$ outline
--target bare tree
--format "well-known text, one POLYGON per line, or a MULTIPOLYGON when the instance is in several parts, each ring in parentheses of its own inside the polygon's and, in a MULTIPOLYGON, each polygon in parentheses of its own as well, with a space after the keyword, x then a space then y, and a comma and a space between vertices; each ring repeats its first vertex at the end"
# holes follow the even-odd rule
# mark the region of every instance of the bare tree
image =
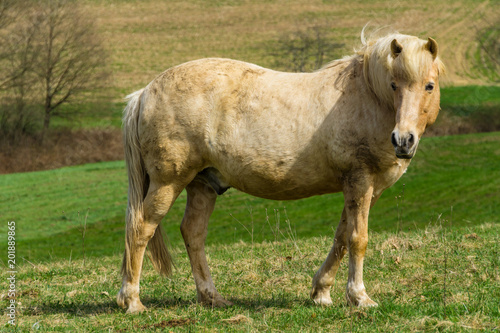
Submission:
POLYGON ((483 29, 477 31, 477 40, 479 45, 477 65, 486 75, 490 80, 498 82, 500 81, 500 75, 499 71, 500 67, 500 18, 497 17, 496 22, 489 22, 483 16, 482 19, 483 23, 487 23, 483 29))
POLYGON ((30 9, 25 0, 0 0, 0 123, 1 139, 17 139, 19 135, 25 134, 35 127, 36 113, 34 100, 36 83, 33 75, 29 74, 32 65, 37 53, 34 43, 36 24, 28 25, 25 20, 25 15, 30 9))
POLYGON ((34 49, 33 40, 36 27, 34 23, 29 29, 21 17, 22 5, 23 1, 18 2, 11 0, 0 0, 0 63, 1 67, 0 76, 0 89, 4 90, 11 87, 15 81, 21 77, 29 70, 36 52, 34 49))
POLYGON ((271 53, 275 58, 275 65, 281 69, 297 72, 305 72, 318 69, 323 66, 325 61, 335 59, 337 50, 345 45, 344 44, 334 43, 328 37, 328 26, 317 24, 307 28, 299 28, 287 34, 283 35, 275 42, 271 45, 271 53))
POLYGON ((76 1, 60 0, 47 0, 41 2, 36 11, 30 20, 30 24, 36 28, 35 40, 37 52, 37 57, 33 60, 32 69, 42 88, 44 116, 43 132, 47 131, 52 116, 62 114, 57 110, 62 104, 67 102, 76 94, 82 91, 95 89, 102 83, 107 73, 103 70, 105 62, 105 54, 101 41, 93 23, 93 18, 88 15, 78 6, 76 1))
POLYGON ((7 26, 13 21, 15 16, 12 14, 14 13, 13 8, 15 7, 16 1, 14 0, 0 0, 0 29, 2 29, 7 26))
POLYGON ((7 128, 11 131, 24 131, 26 127, 41 119, 42 137, 50 126, 51 117, 67 115, 60 106, 71 101, 73 97, 84 91, 92 91, 102 87, 108 74, 105 70, 105 52, 92 18, 75 1, 65 0, 0 0, 0 129, 5 134, 7 128))

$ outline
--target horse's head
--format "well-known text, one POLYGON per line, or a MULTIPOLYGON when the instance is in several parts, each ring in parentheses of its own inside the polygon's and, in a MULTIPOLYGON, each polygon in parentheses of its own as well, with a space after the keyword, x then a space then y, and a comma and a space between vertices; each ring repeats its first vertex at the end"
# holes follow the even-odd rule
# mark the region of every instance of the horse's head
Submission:
POLYGON ((438 46, 434 39, 429 38, 427 42, 408 46, 410 52, 406 56, 404 52, 405 48, 396 38, 391 41, 391 55, 393 59, 391 87, 394 95, 394 106, 396 110, 396 126, 391 136, 391 141, 398 158, 411 159, 417 149, 418 143, 427 126, 433 124, 439 112, 439 70, 442 66, 439 60, 437 60, 438 46))
POLYGON ((365 77, 370 87, 379 98, 395 110, 395 127, 390 138, 395 149, 395 153, 398 158, 410 159, 415 154, 419 141, 427 126, 435 122, 439 111, 440 92, 438 78, 445 68, 438 57, 438 44, 431 38, 425 41, 412 36, 397 34, 393 34, 381 38, 371 43, 365 43, 364 55, 365 77))
POLYGON ((391 141, 395 149, 395 153, 398 158, 411 159, 416 151, 419 141, 427 126, 434 123, 439 112, 440 92, 438 78, 442 65, 437 57, 438 51, 438 44, 430 37, 427 42, 413 39, 404 46, 396 38, 391 41, 392 73, 392 79, 389 84, 393 92, 394 105, 396 112, 396 125, 391 136, 391 141), (408 48, 407 55, 404 49, 408 48))

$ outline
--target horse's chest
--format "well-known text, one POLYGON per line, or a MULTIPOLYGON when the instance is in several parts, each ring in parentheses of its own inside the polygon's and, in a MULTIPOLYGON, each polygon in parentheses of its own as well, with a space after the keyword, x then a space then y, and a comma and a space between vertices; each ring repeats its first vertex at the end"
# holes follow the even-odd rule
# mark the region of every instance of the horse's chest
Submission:
POLYGON ((383 173, 378 176, 375 186, 375 192, 381 192, 396 183, 406 171, 409 165, 409 160, 398 160, 383 173))

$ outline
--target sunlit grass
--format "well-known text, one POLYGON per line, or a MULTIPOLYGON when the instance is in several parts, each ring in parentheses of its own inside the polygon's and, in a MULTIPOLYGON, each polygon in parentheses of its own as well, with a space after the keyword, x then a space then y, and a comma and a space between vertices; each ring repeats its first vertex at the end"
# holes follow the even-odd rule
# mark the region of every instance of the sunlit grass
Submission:
MULTIPOLYGON (((347 259, 342 262, 332 293, 333 307, 316 307, 308 297, 312 277, 331 247, 331 237, 318 237, 294 240, 286 237, 278 242, 250 243, 244 242, 228 245, 214 245, 207 248, 208 258, 216 285, 221 293, 235 304, 227 309, 214 309, 196 304, 196 294, 187 256, 183 247, 173 247, 177 268, 169 279, 160 278, 147 260, 142 276, 141 298, 149 310, 143 314, 127 315, 115 303, 115 296, 120 287, 120 255, 83 260, 57 260, 44 264, 23 263, 18 266, 17 281, 17 316, 18 330, 27 331, 36 326, 41 332, 61 330, 121 332, 125 330, 153 331, 160 329, 187 331, 304 331, 365 332, 384 331, 412 332, 425 331, 466 332, 472 330, 498 330, 500 323, 498 300, 500 296, 500 230, 499 225, 490 223, 463 229, 455 228, 452 220, 441 220, 417 231, 372 233, 365 263, 365 284, 369 293, 379 304, 378 308, 366 309, 350 308, 345 302, 344 293, 347 276, 347 259)), ((8 301, 4 293, 0 302, 4 309, 8 301)), ((2 278, 0 284, 2 291, 7 288, 6 279, 2 278)), ((1 331, 10 331, 5 325, 1 331)))

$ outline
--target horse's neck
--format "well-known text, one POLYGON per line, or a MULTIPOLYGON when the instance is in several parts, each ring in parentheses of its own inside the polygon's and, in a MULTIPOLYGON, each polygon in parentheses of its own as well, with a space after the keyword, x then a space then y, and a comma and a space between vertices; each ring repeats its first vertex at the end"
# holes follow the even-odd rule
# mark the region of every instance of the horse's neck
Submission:
POLYGON ((335 109, 343 114, 338 117, 332 117, 334 122, 336 118, 356 123, 356 130, 361 134, 365 132, 367 136, 384 138, 389 136, 395 125, 395 114, 391 107, 377 97, 367 84, 364 76, 362 58, 354 56, 353 57, 341 60, 328 65, 322 70, 325 89, 323 95, 325 99, 330 99, 330 105, 341 104, 335 109))

